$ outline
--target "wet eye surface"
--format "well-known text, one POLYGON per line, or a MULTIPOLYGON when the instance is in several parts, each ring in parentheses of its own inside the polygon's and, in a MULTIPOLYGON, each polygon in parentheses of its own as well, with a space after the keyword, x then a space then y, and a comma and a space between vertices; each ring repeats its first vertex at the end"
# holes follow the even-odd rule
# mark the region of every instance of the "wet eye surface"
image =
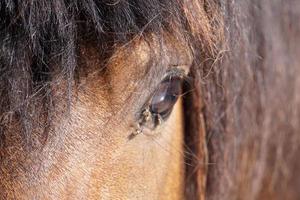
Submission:
POLYGON ((134 127, 135 129, 133 133, 127 138, 132 139, 138 134, 142 133, 151 135, 151 131, 153 130, 170 116, 174 106, 181 95, 183 90, 182 87, 184 81, 188 80, 183 69, 177 68, 173 68, 167 72, 167 74, 159 84, 144 108, 141 111, 138 122, 134 127))
POLYGON ((174 105, 181 94, 182 92, 182 79, 180 76, 174 75, 169 75, 160 83, 156 91, 155 91, 151 100, 149 108, 150 108, 150 112, 155 115, 159 115, 162 119, 166 119, 170 114, 172 110, 174 105))

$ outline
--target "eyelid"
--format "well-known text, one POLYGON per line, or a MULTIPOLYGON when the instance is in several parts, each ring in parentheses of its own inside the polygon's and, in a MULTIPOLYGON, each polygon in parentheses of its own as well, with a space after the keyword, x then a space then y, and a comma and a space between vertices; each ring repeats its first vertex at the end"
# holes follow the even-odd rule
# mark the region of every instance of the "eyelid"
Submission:
POLYGON ((170 70, 175 68, 183 70, 185 75, 187 75, 189 73, 190 67, 192 65, 188 64, 180 64, 176 65, 171 65, 170 68, 172 68, 168 70, 170 70))

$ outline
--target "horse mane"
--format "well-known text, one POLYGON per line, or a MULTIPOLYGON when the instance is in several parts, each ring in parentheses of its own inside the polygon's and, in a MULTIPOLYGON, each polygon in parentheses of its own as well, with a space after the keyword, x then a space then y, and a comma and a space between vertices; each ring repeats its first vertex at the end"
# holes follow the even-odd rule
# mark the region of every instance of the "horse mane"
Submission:
POLYGON ((103 51, 107 50, 112 51, 116 43, 125 43, 131 40, 134 36, 165 31, 183 34, 185 39, 190 45, 195 58, 190 74, 194 79, 195 92, 185 100, 186 116, 186 130, 185 143, 202 162, 188 158, 187 162, 192 164, 186 170, 186 199, 233 199, 296 199, 298 195, 297 190, 300 186, 299 172, 300 162, 298 158, 300 137, 299 132, 300 104, 297 90, 300 86, 299 67, 296 58, 300 57, 298 19, 300 15, 296 0, 281 2, 245 1, 240 3, 230 0, 225 2, 214 0, 142 0, 105 1, 89 0, 85 1, 45 0, 32 1, 5 0, 0 3, 0 148, 5 145, 5 131, 9 123, 20 123, 23 128, 22 135, 25 141, 30 137, 32 129, 36 126, 34 120, 40 113, 47 116, 45 125, 51 124, 51 112, 56 108, 52 103, 53 96, 50 89, 54 74, 59 74, 67 80, 66 97, 68 102, 73 87, 71 82, 76 81, 78 44, 83 41, 94 42, 101 46, 103 51))
POLYGON ((241 199, 245 200, 264 199, 299 199, 300 175, 299 145, 300 139, 300 105, 299 100, 300 76, 300 69, 298 59, 300 55, 299 38, 300 27, 297 21, 300 16, 299 4, 295 0, 281 1, 231 1, 222 2, 224 20, 225 36, 224 51, 228 51, 213 67, 213 72, 203 80, 202 91, 204 98, 209 160, 207 187, 207 199, 241 199))
MULTIPOLYGON (((198 6, 199 15, 190 16, 189 8, 182 2, 175 0, 115 1, 99 1, 95 0, 83 1, 66 1, 62 0, 52 1, 43 0, 39 1, 5 0, 0 3, 0 42, 1 46, 0 53, 0 91, 1 97, 0 106, 1 136, 4 129, 3 125, 15 118, 22 124, 23 130, 21 131, 25 138, 29 137, 34 125, 30 112, 36 112, 37 108, 32 107, 37 96, 41 96, 49 102, 52 98, 49 86, 53 81, 54 74, 59 74, 69 83, 65 92, 69 99, 72 89, 71 85, 78 70, 77 56, 80 44, 84 42, 89 43, 96 43, 102 53, 112 52, 116 44, 125 43, 137 35, 141 37, 148 33, 159 34, 163 31, 183 30, 186 40, 200 40, 205 48, 208 43, 212 43, 212 33, 204 10, 199 9, 203 6, 198 6), (196 17, 201 18, 203 26, 193 24, 196 17), (190 34, 193 30, 195 35, 190 34)), ((43 112, 48 116, 52 106, 46 105, 43 112)))

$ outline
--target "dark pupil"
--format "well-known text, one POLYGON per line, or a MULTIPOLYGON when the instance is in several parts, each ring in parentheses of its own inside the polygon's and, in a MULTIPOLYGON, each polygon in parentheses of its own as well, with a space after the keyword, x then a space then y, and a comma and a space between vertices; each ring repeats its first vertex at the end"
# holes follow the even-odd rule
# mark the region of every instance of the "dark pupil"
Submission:
POLYGON ((154 94, 151 101, 150 107, 150 111, 155 114, 159 114, 160 116, 164 118, 168 116, 171 112, 173 107, 182 91, 181 80, 181 78, 177 76, 169 76, 164 79, 160 84, 154 94))

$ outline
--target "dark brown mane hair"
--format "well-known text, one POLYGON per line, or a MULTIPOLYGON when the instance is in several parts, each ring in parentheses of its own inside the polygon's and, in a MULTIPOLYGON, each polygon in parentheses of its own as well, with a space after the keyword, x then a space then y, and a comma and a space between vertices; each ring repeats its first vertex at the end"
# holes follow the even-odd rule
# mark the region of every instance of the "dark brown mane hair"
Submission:
POLYGON ((189 42, 192 48, 198 49, 195 54, 212 54, 213 42, 212 26, 209 19, 213 17, 215 12, 210 4, 196 1, 186 2, 175 0, 113 1, 109 0, 101 1, 96 0, 80 1, 68 1, 62 0, 52 1, 42 0, 38 1, 34 0, 27 1, 19 0, 5 0, 0 3, 0 42, 1 46, 0 53, 0 89, 1 99, 0 103, 1 135, 4 131, 6 122, 13 118, 22 124, 24 138, 28 138, 34 126, 32 112, 36 113, 36 96, 45 100, 42 104, 47 104, 43 112, 48 116, 54 106, 48 104, 53 99, 49 86, 57 77, 58 73, 62 79, 67 80, 66 94, 70 100, 71 86, 78 70, 77 58, 81 42, 97 44, 103 55, 103 59, 109 58, 116 45, 128 42, 137 35, 142 37, 148 33, 153 33, 159 35, 164 31, 180 34, 189 42), (214 11, 204 11, 204 5, 209 9, 214 11))
MULTIPOLYGON (((45 135, 51 123, 51 116, 55 109, 50 85, 55 81, 58 73, 68 84, 65 90, 67 103, 70 98, 78 70, 77 59, 79 44, 84 41, 96 43, 103 52, 104 61, 114 50, 115 44, 128 42, 135 36, 150 33, 160 34, 163 30, 175 34, 180 32, 193 50, 194 61, 190 74, 193 78, 193 93, 185 97, 185 144, 199 159, 186 156, 186 199, 241 199, 245 200, 264 199, 299 199, 300 177, 299 145, 300 141, 300 97, 298 93, 300 86, 300 68, 297 61, 300 56, 300 29, 298 21, 300 14, 299 3, 294 0, 261 1, 257 0, 252 1, 246 0, 240 3, 236 1, 200 0, 129 0, 118 1, 102 0, 71 1, 65 0, 2 0, 0 6, 0 149, 5 147, 7 138, 5 130, 15 123, 21 124, 21 136, 25 146, 30 141, 31 131, 36 127, 43 128, 45 135), (39 115, 46 117, 42 123, 35 123, 39 115)), ((3 157, 0 151, 0 162, 3 157)))
POLYGON ((207 198, 215 200, 224 199, 241 199, 246 200, 269 199, 300 199, 300 158, 300 98, 299 94, 300 82, 300 67, 299 63, 300 51, 300 24, 297 22, 300 16, 300 4, 295 0, 262 1, 258 0, 250 1, 234 1, 230 0, 221 4, 224 21, 225 44, 222 49, 226 52, 220 61, 213 65, 213 72, 202 78, 202 91, 205 106, 204 110, 207 130, 207 140, 209 156, 207 187, 206 194, 207 198))

